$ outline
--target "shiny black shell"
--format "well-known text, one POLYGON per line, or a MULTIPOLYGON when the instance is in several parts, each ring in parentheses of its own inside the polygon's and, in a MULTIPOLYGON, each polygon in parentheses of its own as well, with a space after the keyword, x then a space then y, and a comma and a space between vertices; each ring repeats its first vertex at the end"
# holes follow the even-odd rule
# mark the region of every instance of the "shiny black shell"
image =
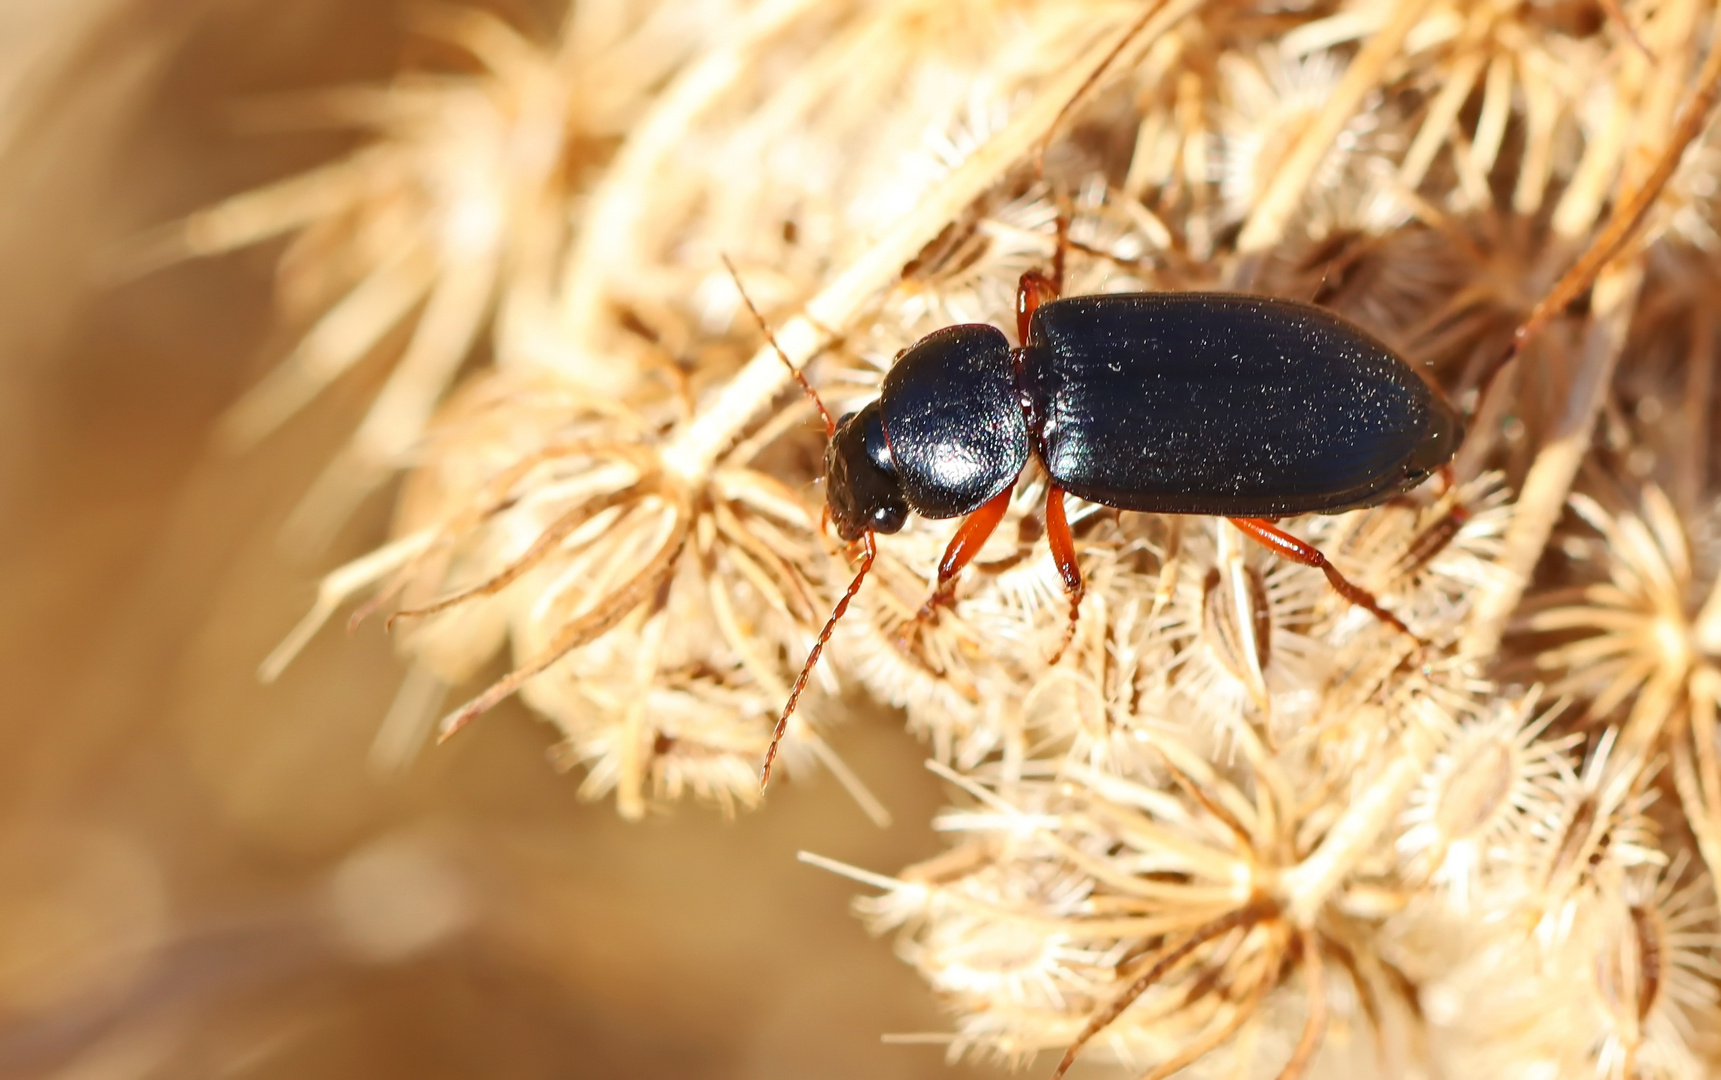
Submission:
POLYGON ((930 518, 950 518, 970 513, 1008 488, 1026 464, 1029 456, 1028 430, 1008 341, 1000 331, 986 324, 952 325, 925 337, 901 356, 884 378, 879 399, 884 435, 903 495, 913 511, 930 518))
POLYGON ((1034 450, 1059 488, 1084 499, 1127 510, 1255 517, 1338 511, 1377 504, 1416 484, 1451 457, 1463 432, 1456 416, 1413 370, 1384 345, 1348 322, 1311 305, 1239 294, 1157 293, 1074 297, 1044 304, 1034 313, 1022 359, 1022 388, 1033 409, 1034 450))

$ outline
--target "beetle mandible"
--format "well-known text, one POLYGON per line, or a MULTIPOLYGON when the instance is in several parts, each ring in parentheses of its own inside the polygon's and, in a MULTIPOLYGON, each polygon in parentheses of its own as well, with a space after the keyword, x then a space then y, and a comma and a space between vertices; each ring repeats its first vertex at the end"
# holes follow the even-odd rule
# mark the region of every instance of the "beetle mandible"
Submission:
POLYGON ((1465 431, 1448 402, 1387 346, 1339 316, 1310 304, 1238 293, 1130 293, 1060 298, 1062 243, 1051 276, 1029 270, 1018 283, 1017 348, 990 324, 956 325, 929 334, 904 352, 885 375, 878 399, 834 422, 802 375, 795 374, 826 421, 827 512, 841 539, 863 545, 858 571, 813 646, 776 726, 760 779, 766 785, 787 723, 824 647, 876 558, 876 534, 899 532, 911 512, 933 519, 965 517, 946 549, 923 617, 950 594, 956 578, 1002 520, 1021 471, 1034 457, 1047 474, 1045 530, 1071 605, 1066 647, 1076 623, 1084 586, 1064 505, 1066 494, 1125 511, 1222 516, 1282 558, 1320 569, 1340 595, 1413 638, 1405 624, 1332 566, 1319 550, 1274 525, 1279 516, 1347 511, 1379 505, 1421 483, 1451 459, 1465 431))

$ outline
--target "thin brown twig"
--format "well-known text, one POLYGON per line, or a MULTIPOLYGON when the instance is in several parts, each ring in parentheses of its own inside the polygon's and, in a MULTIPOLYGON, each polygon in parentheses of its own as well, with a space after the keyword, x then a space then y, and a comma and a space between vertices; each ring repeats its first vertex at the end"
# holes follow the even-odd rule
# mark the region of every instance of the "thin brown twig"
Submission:
POLYGON ((1143 12, 1105 55, 1076 89, 1064 102, 1036 146, 1034 152, 1035 175, 1044 177, 1044 157, 1052 138, 1069 114, 1121 56, 1123 52, 1141 33, 1166 0, 1150 0, 1143 12))
POLYGON ((484 582, 447 595, 420 607, 400 610, 391 615, 385 623, 385 629, 392 630, 397 621, 408 618, 420 618, 432 615, 477 598, 499 592, 551 556, 565 539, 586 523, 607 510, 637 498, 642 494, 642 485, 637 484, 616 491, 596 496, 575 506, 548 525, 521 556, 484 582))
POLYGON ((1217 918, 1198 928, 1180 945, 1163 955, 1145 972, 1091 1018, 1068 1048, 1051 1076, 1051 1080, 1062 1080, 1083 1047, 1114 1021, 1147 990, 1201 946, 1238 928, 1250 928, 1269 917, 1275 908, 1270 901, 1258 896, 1242 907, 1217 918))
POLYGON ((1274 985, 1276 972, 1280 959, 1276 954, 1265 958, 1260 976, 1251 984, 1247 992, 1233 1004, 1233 1013, 1226 1021, 1211 1028, 1172 1057, 1145 1072, 1138 1080, 1164 1080, 1199 1060, 1232 1037, 1252 1018, 1261 1002, 1274 985))
POLYGON ((1305 931, 1301 936, 1302 954, 1305 975, 1309 988, 1309 1011, 1302 1035, 1291 1057, 1279 1075, 1278 1080, 1302 1080, 1324 1036, 1328 1014, 1323 965, 1315 935, 1305 931))
POLYGON ((1516 330, 1506 349, 1478 381, 1479 391, 1471 413, 1473 419, 1503 369, 1515 360, 1539 333, 1585 291, 1634 236, 1682 160, 1687 149, 1700 134, 1721 93, 1721 43, 1712 47, 1698 76, 1698 86, 1678 116, 1667 143, 1645 180, 1617 205, 1605 226, 1575 263, 1537 304, 1516 330))
POLYGON ((656 592, 672 572, 691 532, 691 514, 684 504, 672 508, 673 522, 665 542, 641 570, 621 586, 603 598, 588 611, 559 630, 548 647, 516 668, 483 692, 444 718, 438 727, 438 742, 446 741, 474 719, 516 692, 527 682, 573 650, 591 642, 611 630, 628 614, 656 592))

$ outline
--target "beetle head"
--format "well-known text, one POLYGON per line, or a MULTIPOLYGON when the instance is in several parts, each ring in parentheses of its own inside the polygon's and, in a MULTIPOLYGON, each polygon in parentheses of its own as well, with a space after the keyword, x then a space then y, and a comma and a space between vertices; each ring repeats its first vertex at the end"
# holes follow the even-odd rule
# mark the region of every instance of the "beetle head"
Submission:
POLYGON ((896 533, 904 526, 909 510, 883 431, 879 403, 875 400, 858 412, 848 414, 839 421, 826 449, 827 499, 831 518, 841 539, 852 542, 868 531, 896 533))
POLYGON ((1465 430, 1462 420, 1442 395, 1434 394, 1430 403, 1428 423, 1421 443, 1405 464, 1405 490, 1415 486, 1452 459, 1463 439, 1465 430))

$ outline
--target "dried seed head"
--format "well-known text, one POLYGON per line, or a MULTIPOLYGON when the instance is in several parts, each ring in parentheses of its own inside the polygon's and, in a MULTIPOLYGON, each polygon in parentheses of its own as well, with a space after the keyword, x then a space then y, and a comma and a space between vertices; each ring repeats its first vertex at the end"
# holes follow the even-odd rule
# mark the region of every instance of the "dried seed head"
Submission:
POLYGON ((1716 961, 1716 915, 1708 882, 1700 879, 1685 881, 1688 864, 1682 858, 1662 872, 1642 871, 1632 874, 1619 894, 1598 905, 1586 934, 1586 946, 1591 957, 1589 973, 1598 1022, 1590 1041, 1597 1076, 1609 1077, 1640 1075, 1695 1078, 1709 1072, 1691 1044, 1699 1020, 1710 1026, 1717 1020, 1716 961))
POLYGON ((1530 824, 1557 811, 1557 782, 1576 737, 1546 738, 1545 733, 1562 711, 1558 705, 1536 716, 1539 695, 1533 693, 1518 702, 1503 706, 1491 717, 1462 725, 1435 761, 1403 817, 1406 828, 1397 845, 1421 875, 1451 891, 1451 902, 1457 910, 1468 910, 1486 887, 1513 889, 1515 882, 1498 880, 1514 863, 1511 853, 1528 842, 1530 824))
MULTIPOLYGON (((435 612, 400 625, 418 669, 452 681, 506 645, 521 666, 508 682, 564 733, 558 756, 631 816, 687 792, 729 808, 752 804, 759 750, 808 645, 852 569, 817 528, 817 443, 774 355, 742 365, 752 334, 720 256, 733 255, 795 364, 824 349, 810 376, 839 407, 871 398, 900 348, 952 321, 1011 325, 1017 275, 1047 263, 1068 213, 1067 292, 1247 288, 1333 305, 1464 396, 1477 388, 1515 326, 1677 135, 1673 117, 1712 41, 1703 4, 1161 5, 1041 148, 1047 124, 1139 9, 1100 0, 881 0, 853 5, 641 5, 618 39, 591 41, 574 18, 551 63, 490 43, 479 76, 390 87, 387 117, 428 117, 389 129, 368 160, 410 158, 349 237, 320 222, 288 259, 316 311, 362 278, 369 327, 427 295, 410 382, 417 409, 493 324, 503 373, 417 444, 397 542, 332 579, 318 611, 368 585, 435 612), (544 69, 563 95, 558 128, 537 142, 505 89, 544 69), (533 149, 592 170, 499 167, 533 149), (393 257, 419 274, 403 284, 381 273, 393 257)), ((1714 275, 1635 272, 1704 233, 1713 153, 1699 145, 1642 243, 1610 249, 1601 286, 1546 326, 1476 419, 1452 491, 1435 484, 1368 511, 1287 521, 1430 646, 1341 601, 1314 572, 1269 561, 1221 525, 1070 504, 1088 592, 1077 637, 1054 667, 1065 605, 1040 522, 1044 478, 1025 475, 1003 524, 941 611, 917 621, 953 524, 916 520, 888 541, 817 677, 821 688, 852 677, 906 711, 968 801, 940 819, 952 851, 895 879, 858 874, 885 894, 862 905, 958 1014, 950 1045, 1018 1058, 1085 1040, 1138 1068, 1312 1071, 1326 1033, 1370 1026, 1396 1064, 1475 1076, 1687 1075, 1721 1032, 1712 998, 1685 997, 1711 948, 1646 882, 1694 843, 1721 866, 1721 774, 1713 738, 1721 625, 1703 533, 1710 493, 1714 275), (1594 721, 1581 767, 1568 720, 1536 715, 1536 695, 1487 679, 1533 659, 1594 721), (1541 560, 1544 541, 1578 475, 1584 558, 1541 560), (1654 477, 1674 494, 1603 499, 1595 476, 1654 477), (1689 826, 1649 815, 1663 759, 1689 826), (1493 647, 1519 594, 1531 596, 1530 632, 1493 647)), ((790 758, 841 767, 806 719, 822 719, 816 692, 791 731, 790 758)))

